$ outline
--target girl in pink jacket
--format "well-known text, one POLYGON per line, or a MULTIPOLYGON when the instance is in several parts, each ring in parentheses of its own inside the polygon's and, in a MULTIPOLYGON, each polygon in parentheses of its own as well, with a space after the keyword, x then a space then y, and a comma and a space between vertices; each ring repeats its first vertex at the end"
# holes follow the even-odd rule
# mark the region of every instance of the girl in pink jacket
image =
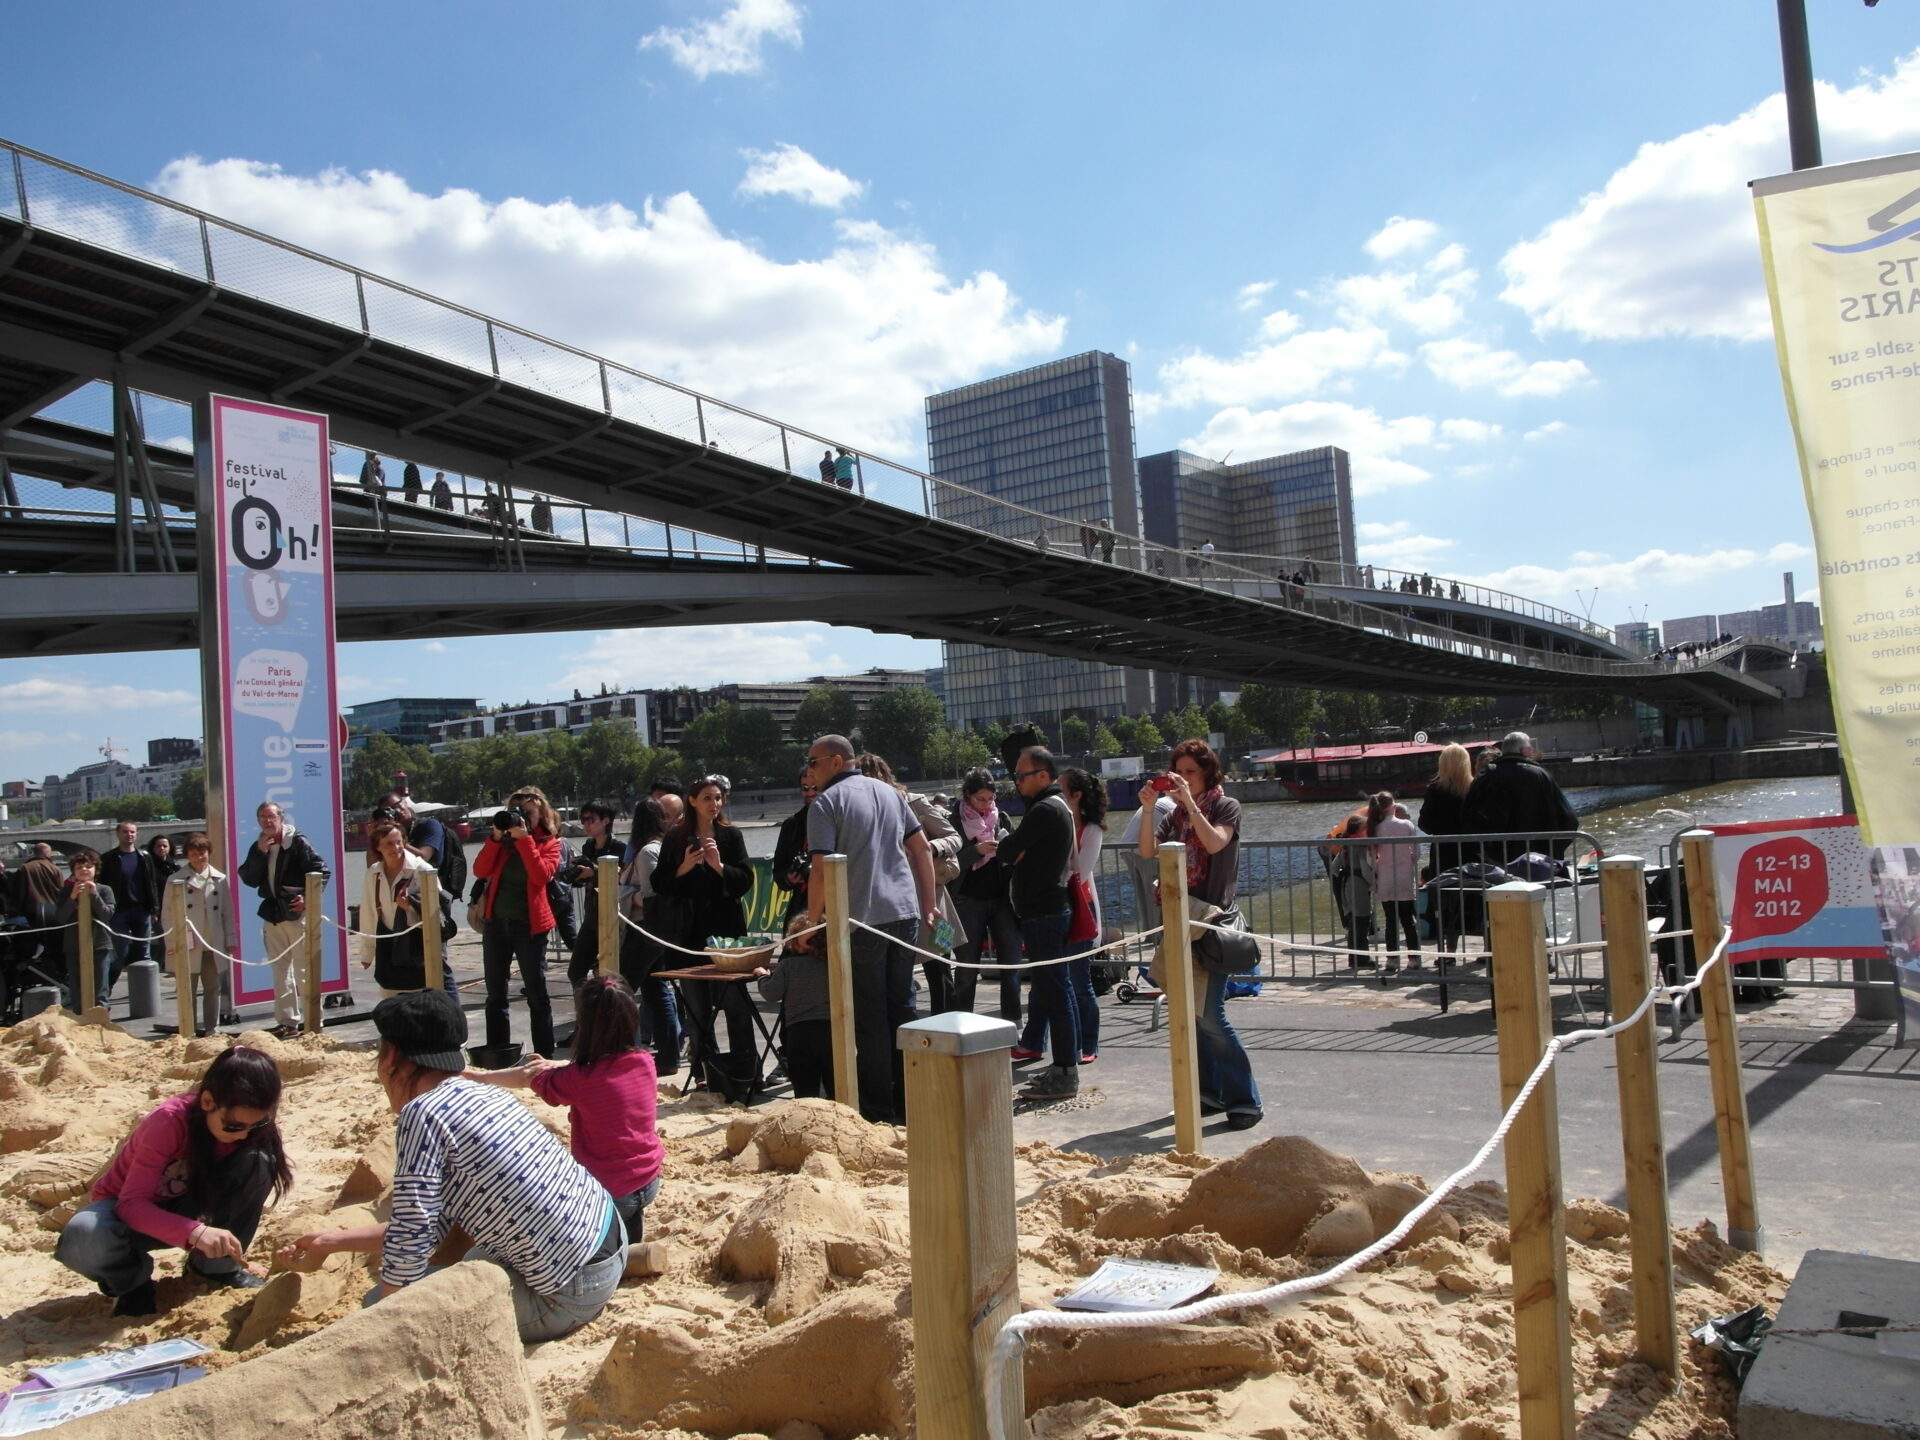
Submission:
MULTIPOLYGON (((1406 963, 1410 967, 1419 967, 1421 950, 1414 898, 1419 882, 1420 846, 1405 843, 1372 846, 1376 894, 1385 917, 1383 974, 1401 969, 1403 933, 1406 963)), ((1390 791, 1379 792, 1370 797, 1365 831, 1371 838, 1414 837, 1422 833, 1398 805, 1390 791)))

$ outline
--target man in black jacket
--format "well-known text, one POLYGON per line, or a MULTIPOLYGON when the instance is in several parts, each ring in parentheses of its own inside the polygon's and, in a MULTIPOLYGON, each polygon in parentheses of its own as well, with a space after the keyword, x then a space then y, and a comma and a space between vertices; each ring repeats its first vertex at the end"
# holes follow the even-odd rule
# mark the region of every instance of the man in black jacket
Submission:
POLYGON ((1503 865, 1532 850, 1563 857, 1571 838, 1543 839, 1554 832, 1568 832, 1578 829, 1577 815, 1552 777, 1532 760, 1534 753, 1531 737, 1517 730, 1504 736, 1499 743, 1500 756, 1471 784, 1462 807, 1466 832, 1477 834, 1514 834, 1524 838, 1487 843, 1487 858, 1503 865))
POLYGON ((150 851, 138 845, 138 824, 131 820, 121 820, 116 827, 116 848, 104 854, 98 879, 116 895, 120 906, 114 913, 109 991, 130 964, 148 959, 153 922, 160 909, 164 880, 150 851))
MULTIPOLYGON (((1058 784, 1058 764, 1049 750, 1035 745, 1022 751, 1013 770, 1014 783, 1027 803, 1020 825, 998 848, 998 855, 1008 879, 1010 902, 1020 924, 1026 962, 1059 961, 1070 918, 1068 879, 1076 846, 1076 820, 1058 784)), ((1077 1011, 1070 989, 1066 963, 1052 963, 1030 970, 1032 1007, 1048 1024, 1053 1064, 1025 1088, 1022 1094, 1035 1099, 1065 1098, 1077 1094, 1080 1042, 1077 1011)))
MULTIPOLYGON (((273 965, 276 1036, 298 1033, 302 1020, 299 980, 304 971, 306 924, 304 893, 305 876, 315 873, 326 879, 329 871, 310 843, 285 819, 277 803, 265 802, 256 811, 260 833, 239 867, 238 880, 261 897, 257 913, 262 921, 267 957, 273 965)), ((312 916, 311 923, 319 925, 321 919, 312 916)))

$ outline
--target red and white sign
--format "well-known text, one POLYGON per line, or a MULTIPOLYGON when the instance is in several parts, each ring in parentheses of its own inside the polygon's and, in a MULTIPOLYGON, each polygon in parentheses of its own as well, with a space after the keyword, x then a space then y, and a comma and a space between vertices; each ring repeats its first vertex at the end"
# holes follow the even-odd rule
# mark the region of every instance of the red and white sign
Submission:
POLYGON ((1841 816, 1710 826, 1723 919, 1732 931, 1728 956, 1741 961, 1769 958, 1884 958, 1886 951, 1875 904, 1868 853, 1861 843, 1854 816, 1841 816))

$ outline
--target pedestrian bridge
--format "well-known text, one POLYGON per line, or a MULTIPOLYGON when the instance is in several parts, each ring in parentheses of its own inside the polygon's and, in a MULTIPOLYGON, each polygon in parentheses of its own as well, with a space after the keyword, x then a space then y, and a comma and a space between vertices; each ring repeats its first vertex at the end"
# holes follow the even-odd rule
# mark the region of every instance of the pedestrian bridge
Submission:
POLYGON ((1778 699, 1780 691, 1743 667, 1756 651, 1745 641, 1682 670, 1630 656, 1579 617, 1491 591, 1441 599, 1346 583, 1294 584, 1282 560, 1190 556, 1122 536, 1110 560, 1083 555, 1071 525, 862 452, 855 492, 818 483, 815 461, 835 441, 740 409, 19 147, 0 142, 0 344, 0 515, 0 655, 195 645, 193 486, 183 430, 154 425, 153 414, 219 392, 326 412, 336 441, 482 481, 481 514, 442 511, 343 485, 334 497, 342 638, 377 639, 776 619, 812 619, 1245 682, 1444 694, 1606 689, 1681 711, 1778 699))

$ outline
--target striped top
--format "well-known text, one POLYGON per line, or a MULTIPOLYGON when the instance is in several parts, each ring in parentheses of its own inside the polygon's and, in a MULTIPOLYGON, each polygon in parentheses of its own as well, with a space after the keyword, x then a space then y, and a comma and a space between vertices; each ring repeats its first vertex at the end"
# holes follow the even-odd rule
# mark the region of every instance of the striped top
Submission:
POLYGON ((604 1239, 613 1209, 606 1191, 518 1099, 497 1088, 457 1078, 440 1084, 404 1105, 396 1124, 396 1166, 391 1217, 384 1244, 380 1279, 390 1285, 405 1285, 425 1277, 434 1250, 455 1224, 506 1262, 536 1294, 552 1295, 575 1277, 604 1239))

